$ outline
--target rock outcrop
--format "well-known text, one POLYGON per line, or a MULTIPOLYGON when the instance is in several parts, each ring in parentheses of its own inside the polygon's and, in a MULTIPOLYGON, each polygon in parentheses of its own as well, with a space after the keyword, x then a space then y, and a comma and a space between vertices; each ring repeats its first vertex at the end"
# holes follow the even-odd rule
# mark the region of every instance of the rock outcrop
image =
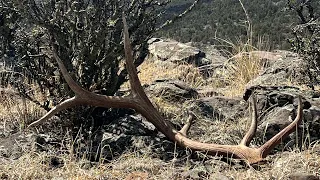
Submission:
POLYGON ((308 70, 303 67, 306 67, 305 62, 298 54, 292 52, 286 51, 265 52, 261 51, 257 51, 254 55, 259 57, 264 65, 264 69, 262 73, 256 78, 252 80, 247 84, 250 86, 263 85, 268 86, 275 85, 280 86, 284 85, 288 85, 290 82, 301 83, 307 82, 307 77, 305 72, 308 70))
POLYGON ((205 53, 203 52, 199 49, 195 47, 182 43, 172 40, 165 40, 157 38, 153 38, 149 40, 149 58, 156 60, 159 60, 172 62, 180 64, 184 64, 186 63, 193 64, 197 66, 200 66, 205 65, 211 63, 206 59, 202 59, 205 57, 205 53))

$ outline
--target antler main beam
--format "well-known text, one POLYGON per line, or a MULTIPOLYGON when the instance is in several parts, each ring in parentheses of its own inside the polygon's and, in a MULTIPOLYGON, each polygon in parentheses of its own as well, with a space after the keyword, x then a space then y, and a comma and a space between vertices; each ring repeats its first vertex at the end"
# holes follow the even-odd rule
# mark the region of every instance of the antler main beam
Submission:
POLYGON ((295 131, 295 127, 302 121, 302 108, 301 97, 298 98, 299 102, 296 119, 291 124, 285 128, 259 148, 248 147, 256 132, 257 126, 257 118, 256 101, 254 97, 252 99, 252 119, 250 128, 239 145, 224 145, 205 143, 195 141, 187 137, 187 132, 191 125, 194 116, 192 115, 185 126, 179 131, 173 128, 161 115, 152 104, 146 95, 142 87, 133 62, 133 57, 126 20, 123 15, 124 33, 124 43, 126 62, 126 67, 129 75, 129 79, 131 87, 131 95, 126 97, 100 95, 88 91, 79 86, 71 77, 60 58, 58 56, 54 50, 53 54, 53 58, 57 61, 63 76, 70 87, 75 94, 75 96, 62 102, 46 114, 40 119, 30 124, 28 129, 44 122, 58 112, 71 107, 79 105, 87 105, 111 108, 130 108, 134 109, 141 114, 169 139, 174 142, 183 147, 186 147, 194 151, 204 151, 208 154, 236 158, 244 160, 249 164, 257 163, 261 161, 270 153, 273 148, 281 142, 281 140, 288 136, 291 132, 295 131))

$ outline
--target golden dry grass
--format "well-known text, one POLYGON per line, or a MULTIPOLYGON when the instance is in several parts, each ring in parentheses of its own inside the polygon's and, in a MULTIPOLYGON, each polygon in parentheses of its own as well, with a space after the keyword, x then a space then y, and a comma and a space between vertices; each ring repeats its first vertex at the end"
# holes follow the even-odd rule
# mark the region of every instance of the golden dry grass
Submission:
POLYGON ((227 42, 231 47, 231 52, 229 52, 231 58, 226 66, 226 82, 229 84, 227 93, 223 94, 230 97, 238 96, 242 94, 244 89, 248 82, 257 77, 262 70, 263 67, 261 61, 260 57, 251 52, 258 50, 253 45, 251 39, 248 39, 244 42, 239 40, 237 43, 227 42))
POLYGON ((14 124, 21 129, 25 128, 25 125, 39 118, 44 112, 44 110, 39 107, 35 104, 21 97, 13 90, 9 88, 9 93, 4 93, 0 95, 0 102, 1 100, 0 107, 0 123, 3 124, 3 129, 6 129, 6 125, 7 123, 12 124, 14 124))
POLYGON ((257 77, 261 71, 262 70, 262 66, 259 57, 252 55, 253 56, 246 54, 248 53, 241 53, 236 57, 234 57, 234 62, 231 64, 227 66, 228 76, 228 80, 230 83, 229 92, 228 90, 228 95, 232 97, 237 96, 242 94, 245 88, 249 81, 257 77))
POLYGON ((161 79, 171 79, 178 80, 182 81, 186 83, 191 87, 195 88, 203 85, 206 84, 206 80, 202 77, 198 69, 192 65, 188 64, 178 65, 173 63, 160 61, 156 61, 146 60, 145 62, 138 67, 139 75, 140 80, 142 84, 150 84, 156 80, 161 79))
POLYGON ((129 152, 122 155, 118 158, 108 163, 102 164, 96 164, 90 167, 85 167, 83 161, 77 161, 72 157, 68 155, 61 155, 58 157, 64 161, 61 167, 54 167, 47 160, 51 158, 49 154, 43 153, 38 154, 26 152, 23 156, 16 160, 1 161, 0 168, 0 179, 68 179, 72 180, 77 179, 81 180, 92 179, 153 179, 157 180, 166 179, 193 179, 189 177, 204 173, 201 179, 214 179, 218 175, 222 175, 231 179, 239 180, 244 179, 290 179, 289 175, 296 173, 320 174, 320 167, 319 146, 310 147, 309 150, 301 152, 298 151, 286 152, 268 157, 271 162, 262 166, 258 169, 251 167, 241 167, 228 164, 211 157, 204 157, 203 161, 197 163, 191 162, 187 158, 182 160, 178 163, 174 160, 166 162, 157 158, 153 158, 152 154, 147 153, 143 155, 133 152, 129 152), (206 158, 212 158, 207 161, 206 158))

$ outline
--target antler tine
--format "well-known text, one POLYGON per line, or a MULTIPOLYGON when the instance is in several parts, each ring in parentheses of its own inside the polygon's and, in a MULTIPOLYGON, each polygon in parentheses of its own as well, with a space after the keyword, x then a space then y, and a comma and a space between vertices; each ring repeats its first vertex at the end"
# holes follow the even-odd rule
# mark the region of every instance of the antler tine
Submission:
POLYGON ((261 152, 263 158, 264 158, 270 153, 273 148, 281 142, 281 140, 288 136, 291 133, 295 131, 296 126, 298 126, 302 120, 303 119, 302 114, 303 114, 303 110, 301 97, 299 94, 298 99, 298 103, 297 114, 295 120, 288 125, 287 127, 282 130, 276 135, 259 148, 259 149, 261 152))
POLYGON ((64 78, 71 89, 76 95, 80 95, 90 92, 88 91, 87 91, 78 85, 73 79, 68 72, 62 61, 58 55, 57 56, 56 50, 57 49, 53 48, 53 56, 54 58, 57 62, 60 70, 64 78))
POLYGON ((250 143, 255 135, 257 128, 257 112, 256 103, 256 99, 255 95, 252 95, 251 100, 252 107, 251 124, 249 129, 245 136, 243 138, 241 142, 240 141, 240 145, 249 146, 250 143))
POLYGON ((193 122, 196 117, 192 112, 188 112, 189 114, 189 116, 186 123, 181 129, 180 131, 179 131, 182 135, 187 136, 187 133, 191 126, 193 122))
POLYGON ((38 120, 30 124, 29 124, 27 128, 30 128, 38 125, 41 124, 50 118, 55 114, 63 110, 76 105, 80 104, 80 102, 75 96, 64 101, 53 108, 51 110, 38 120))
POLYGON ((57 54, 55 48, 53 48, 52 55, 53 53, 53 58, 57 61, 59 68, 64 78, 71 89, 75 94, 75 96, 64 101, 54 107, 42 117, 38 120, 28 125, 27 128, 30 128, 35 126, 41 124, 46 121, 50 118, 55 114, 61 111, 74 106, 82 104, 81 103, 80 96, 86 94, 84 93, 89 93, 89 91, 87 91, 78 85, 72 78, 68 72, 62 61, 57 54))
POLYGON ((130 41, 129 36, 128 28, 124 13, 123 13, 122 17, 124 28, 123 33, 124 31, 124 45, 126 61, 126 67, 129 75, 130 83, 132 91, 138 91, 139 85, 141 88, 141 84, 138 77, 136 68, 135 67, 133 62, 134 60, 132 52, 133 54, 133 52, 130 41))
POLYGON ((127 23, 126 20, 124 13, 122 13, 122 17, 124 29, 123 28, 124 36, 124 44, 126 63, 126 67, 128 72, 130 85, 131 87, 131 92, 135 95, 137 96, 150 106, 153 106, 149 99, 146 95, 141 85, 136 68, 133 62, 134 60, 133 56, 133 52, 130 41, 127 23))
POLYGON ((50 118, 55 114, 59 112, 68 108, 83 104, 84 105, 89 105, 109 108, 112 107, 119 107, 133 108, 134 106, 134 100, 128 97, 108 96, 93 93, 86 90, 79 86, 77 82, 74 81, 68 72, 62 61, 57 54, 55 48, 53 48, 52 55, 53 53, 53 58, 57 61, 59 68, 62 74, 68 85, 75 94, 75 96, 64 101, 54 107, 42 117, 38 120, 30 124, 27 128, 30 128, 40 124, 46 121, 50 118))

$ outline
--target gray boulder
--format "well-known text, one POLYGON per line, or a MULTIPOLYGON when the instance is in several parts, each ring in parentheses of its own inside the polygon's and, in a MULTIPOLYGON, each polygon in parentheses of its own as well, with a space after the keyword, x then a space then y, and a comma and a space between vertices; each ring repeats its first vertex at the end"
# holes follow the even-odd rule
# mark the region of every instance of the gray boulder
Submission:
POLYGON ((209 63, 205 61, 206 60, 202 61, 203 56, 204 58, 206 54, 199 49, 190 45, 182 43, 172 40, 165 40, 157 38, 153 38, 149 40, 149 58, 155 60, 159 60, 173 62, 179 64, 183 64, 187 63, 197 65, 195 66, 200 66, 205 64, 209 63))
POLYGON ((163 159, 172 159, 174 153, 167 153, 173 151, 177 151, 177 153, 184 152, 186 149, 176 149, 174 143, 170 141, 162 134, 158 132, 154 125, 147 121, 140 115, 129 115, 118 119, 114 119, 110 124, 103 127, 103 132, 100 138, 99 148, 98 146, 99 151, 97 151, 99 155, 107 159, 112 159, 117 156, 128 150, 133 150, 140 153, 148 153, 152 152, 163 159))
MULTIPOLYGON (((156 136, 157 132, 156 128, 150 123, 144 119, 141 115, 129 115, 121 118, 116 119, 109 124, 103 127, 103 131, 104 131, 99 139, 101 139, 101 155, 107 159, 111 159, 115 156, 120 154, 125 151, 129 148, 133 148, 134 144, 135 138, 141 137, 156 136)), ((139 142, 136 146, 140 147, 139 142)))
POLYGON ((297 172, 289 174, 288 178, 294 180, 320 180, 320 177, 317 175, 309 173, 300 172, 297 172))
POLYGON ((194 89, 188 86, 188 85, 181 81, 178 81, 165 79, 163 80, 157 80, 153 83, 147 86, 145 90, 146 90, 146 92, 152 96, 161 97, 171 101, 177 101, 195 98, 198 96, 198 92, 194 89))
POLYGON ((248 86, 258 86, 256 85, 270 86, 274 85, 279 86, 287 85, 291 81, 299 83, 307 82, 307 78, 304 73, 308 70, 304 67, 306 67, 305 62, 298 54, 287 51, 278 51, 274 52, 269 52, 269 54, 262 56, 263 63, 265 68, 263 72, 256 78, 252 80, 248 83, 248 86))
POLYGON ((214 45, 200 45, 201 50, 206 53, 205 54, 206 56, 202 59, 208 62, 207 65, 200 66, 199 69, 200 72, 208 78, 217 78, 221 77, 225 70, 225 65, 228 61, 228 58, 222 55, 219 50, 218 51, 214 45))
POLYGON ((221 96, 212 96, 214 97, 201 98, 195 101, 191 107, 192 108, 189 109, 198 111, 203 115, 210 118, 222 120, 229 120, 234 121, 248 114, 248 103, 243 100, 240 98, 229 98, 221 96))

